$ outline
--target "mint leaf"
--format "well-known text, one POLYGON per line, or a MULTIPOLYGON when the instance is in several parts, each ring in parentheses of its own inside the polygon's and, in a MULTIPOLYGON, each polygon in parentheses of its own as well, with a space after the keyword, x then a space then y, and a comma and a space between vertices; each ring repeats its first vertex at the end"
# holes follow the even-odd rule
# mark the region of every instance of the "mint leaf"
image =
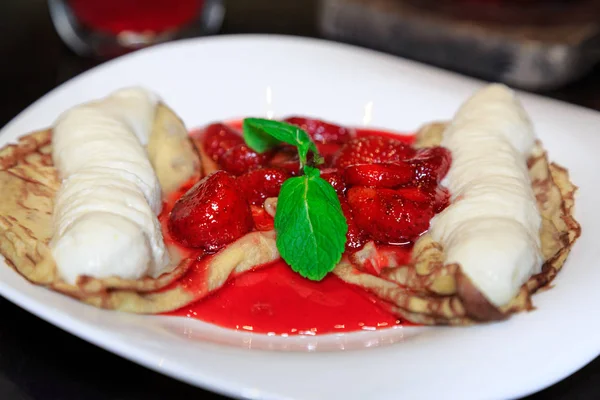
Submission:
POLYGON ((253 118, 245 118, 243 124, 243 131, 246 144, 255 151, 261 153, 285 143, 295 146, 298 151, 301 169, 306 175, 288 179, 284 182, 280 191, 275 219, 275 228, 277 232, 277 247, 281 256, 297 273, 311 280, 321 280, 338 264, 345 249, 346 235, 348 228, 337 194, 331 185, 320 177, 320 172, 317 168, 307 165, 308 152, 312 152, 315 165, 321 164, 323 160, 307 132, 296 126, 286 123, 272 120, 253 118))
POLYGON ((310 177, 320 177, 320 171, 316 168, 308 166, 304 166, 303 170, 305 175, 309 176, 310 177))
POLYGON ((319 154, 315 144, 311 139, 307 132, 297 126, 282 122, 268 119, 250 118, 246 118, 243 122, 243 133, 246 144, 256 152, 262 153, 279 145, 283 142, 297 147, 301 166, 306 165, 308 152, 312 151, 314 155, 314 159, 316 164, 322 163, 322 159, 319 154))
POLYGON ((283 142, 275 137, 270 135, 262 128, 263 124, 260 122, 269 121, 265 120, 252 118, 246 118, 243 122, 243 136, 246 143, 250 148, 259 153, 262 153, 271 149, 281 144, 283 142))
POLYGON ((346 235, 348 228, 337 194, 331 185, 319 176, 319 171, 311 167, 304 167, 306 175, 289 179, 284 182, 280 192, 274 224, 277 234, 276 244, 281 256, 291 267, 295 271, 304 277, 313 280, 321 280, 333 269, 340 260, 345 249, 346 235))

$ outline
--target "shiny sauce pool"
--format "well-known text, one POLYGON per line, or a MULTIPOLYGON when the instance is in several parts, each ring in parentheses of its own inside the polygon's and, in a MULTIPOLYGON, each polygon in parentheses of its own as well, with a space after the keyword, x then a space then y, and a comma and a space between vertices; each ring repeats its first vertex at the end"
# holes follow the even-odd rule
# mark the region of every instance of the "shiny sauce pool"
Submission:
POLYGON ((331 274, 319 282, 310 281, 293 272, 285 262, 281 260, 231 279, 222 288, 204 299, 168 314, 193 318, 232 329, 280 335, 292 335, 301 334, 310 335, 339 332, 380 329, 397 325, 400 321, 361 289, 352 287, 331 274))
MULTIPOLYGON (((410 322, 400 320, 388 310, 388 306, 362 289, 348 284, 331 274, 319 282, 308 280, 295 273, 282 259, 270 264, 258 267, 254 270, 231 278, 223 287, 203 299, 177 310, 164 314, 197 319, 229 329, 285 336, 296 335, 309 335, 383 329, 410 322)), ((202 257, 190 270, 184 278, 189 281, 189 285, 201 285, 202 275, 202 257)), ((414 141, 414 136, 401 136, 383 131, 357 129, 357 136, 378 135, 392 135, 410 144, 414 141)), ((176 200, 184 191, 168 200, 162 213, 163 231, 167 238, 166 217, 176 200)), ((409 259, 411 248, 398 247, 397 251, 409 259)), ((241 122, 236 121, 229 124, 236 128, 241 128, 241 122)), ((335 147, 324 152, 334 152, 335 147)))

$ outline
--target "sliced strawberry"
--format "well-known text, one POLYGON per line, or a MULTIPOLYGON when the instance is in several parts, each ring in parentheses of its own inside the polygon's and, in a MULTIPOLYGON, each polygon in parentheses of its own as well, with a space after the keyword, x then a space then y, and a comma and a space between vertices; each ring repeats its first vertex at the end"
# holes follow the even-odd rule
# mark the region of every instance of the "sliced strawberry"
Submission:
POLYGON ((209 175, 197 183, 176 202, 169 216, 168 225, 169 232, 175 240, 185 246, 204 249, 210 251, 215 251, 244 235, 252 229, 253 223, 251 211, 245 197, 241 194, 235 178, 227 172, 220 170, 209 175))
POLYGON ((420 235, 428 229, 430 219, 434 216, 433 208, 430 204, 416 202, 405 198, 396 191, 391 189, 378 189, 362 187, 355 187, 348 190, 347 195, 349 204, 357 226, 366 232, 374 239, 381 242, 393 244, 416 240, 420 235))
POLYGON ((440 147, 432 147, 430 148, 420 149, 415 156, 409 161, 415 170, 414 182, 433 183, 440 182, 445 176, 450 168, 451 160, 451 153, 446 148, 440 147))
POLYGON ((220 166, 225 170, 235 175, 241 175, 246 172, 260 167, 266 163, 270 155, 269 153, 264 153, 260 154, 251 149, 246 145, 242 143, 234 146, 227 150, 219 159, 220 166))
POLYGON ((346 189, 346 185, 341 175, 337 169, 333 168, 325 168, 320 171, 320 177, 329 182, 338 194, 339 195, 345 193, 346 189))
POLYGON ((345 197, 339 196, 339 198, 343 213, 346 219, 348 227, 347 235, 346 249, 350 251, 354 251, 359 249, 363 247, 367 240, 367 236, 362 230, 358 228, 353 216, 352 210, 345 197))
POLYGON ((341 169, 352 165, 361 164, 388 163, 393 163, 405 160, 415 155, 415 150, 409 145, 399 140, 391 138, 378 136, 368 136, 352 139, 342 146, 334 158, 333 163, 334 166, 341 169))
POLYGON ((396 192, 402 197, 412 201, 424 203, 428 203, 432 202, 432 198, 431 194, 427 191, 420 187, 403 187, 397 189, 396 192))
POLYGON ((246 173, 237 179, 240 192, 244 193, 249 202, 254 205, 262 205, 267 197, 277 197, 284 181, 290 176, 286 171, 275 168, 260 168, 246 173))
POLYGON ((353 186, 362 186, 388 188, 396 187, 411 181, 414 173, 414 168, 409 164, 402 161, 397 163, 364 164, 348 166, 344 171, 344 178, 348 185, 353 186))
POLYGON ((235 146, 244 143, 242 136, 236 131, 227 125, 220 123, 215 123, 206 127, 200 135, 200 137, 204 150, 213 161, 218 161, 220 158, 226 151, 235 146))
POLYGON ((350 138, 354 136, 354 130, 340 126, 327 122, 321 120, 302 117, 294 116, 285 119, 284 121, 293 125, 299 126, 307 132, 316 143, 335 143, 342 144, 347 142, 350 138))
POLYGON ((406 187, 398 188, 396 191, 399 195, 409 200, 421 203, 431 204, 435 213, 439 213, 449 205, 450 195, 447 189, 439 186, 416 186, 412 187, 406 187))

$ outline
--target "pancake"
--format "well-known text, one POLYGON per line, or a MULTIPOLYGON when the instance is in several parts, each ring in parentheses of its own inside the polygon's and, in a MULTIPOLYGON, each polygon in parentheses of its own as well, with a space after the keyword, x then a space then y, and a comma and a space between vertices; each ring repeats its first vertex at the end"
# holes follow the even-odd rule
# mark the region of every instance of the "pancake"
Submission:
MULTIPOLYGON (((462 272, 459 264, 444 264, 444 248, 426 233, 415 243, 411 264, 385 268, 376 276, 358 268, 347 260, 343 260, 333 272, 346 282, 362 287, 388 303, 391 310, 401 317, 415 323, 431 325, 467 325, 484 321, 502 320, 514 313, 533 309, 531 296, 540 289, 548 287, 562 267, 573 245, 581 232, 581 227, 573 217, 574 197, 577 188, 569 179, 568 170, 554 163, 550 163, 541 142, 537 141, 528 163, 529 173, 542 219, 540 234, 544 262, 541 273, 533 276, 523 285, 517 296, 507 305, 498 310, 485 298, 462 272)), ((440 145, 446 123, 434 122, 420 127, 416 139, 416 147, 427 147, 440 145)))
MULTIPOLYGON (((154 312, 185 305, 187 300, 172 293, 150 293, 161 289, 180 278, 190 266, 191 260, 181 255, 176 247, 168 247, 172 262, 167 271, 157 278, 146 277, 138 280, 130 280, 114 277, 102 279, 81 275, 75 285, 68 284, 60 278, 49 247, 51 237, 53 202, 60 185, 56 170, 53 165, 51 153, 51 130, 41 130, 20 138, 18 142, 0 149, 0 185, 3 195, 0 201, 0 252, 8 264, 29 281, 63 293, 99 307, 135 312, 154 312)), ((191 180, 198 180, 201 175, 201 165, 198 153, 188 137, 188 132, 180 118, 164 104, 158 104, 148 145, 149 156, 165 195, 191 180)))

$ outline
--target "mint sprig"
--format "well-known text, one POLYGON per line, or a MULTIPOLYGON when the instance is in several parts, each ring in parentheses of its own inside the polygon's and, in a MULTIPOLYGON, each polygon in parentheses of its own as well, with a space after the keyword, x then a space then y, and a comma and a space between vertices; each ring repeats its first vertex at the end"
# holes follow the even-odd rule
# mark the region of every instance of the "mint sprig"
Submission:
POLYGON ((321 178, 319 169, 306 165, 309 150, 313 153, 315 164, 322 162, 316 146, 305 131, 298 127, 278 121, 250 118, 246 118, 243 123, 244 137, 248 146, 258 152, 264 152, 282 143, 287 143, 297 147, 301 164, 304 175, 286 179, 281 188, 274 222, 277 233, 276 244, 280 254, 293 270, 306 278, 317 281, 322 279, 335 268, 344 251, 348 226, 335 190, 327 181, 321 178))
POLYGON ((278 121, 255 118, 246 118, 243 122, 243 134, 247 145, 258 153, 262 153, 271 149, 283 143, 286 143, 297 147, 299 156, 301 169, 306 165, 309 151, 313 151, 313 157, 315 164, 321 163, 322 159, 319 154, 315 144, 306 131, 294 125, 278 121))

